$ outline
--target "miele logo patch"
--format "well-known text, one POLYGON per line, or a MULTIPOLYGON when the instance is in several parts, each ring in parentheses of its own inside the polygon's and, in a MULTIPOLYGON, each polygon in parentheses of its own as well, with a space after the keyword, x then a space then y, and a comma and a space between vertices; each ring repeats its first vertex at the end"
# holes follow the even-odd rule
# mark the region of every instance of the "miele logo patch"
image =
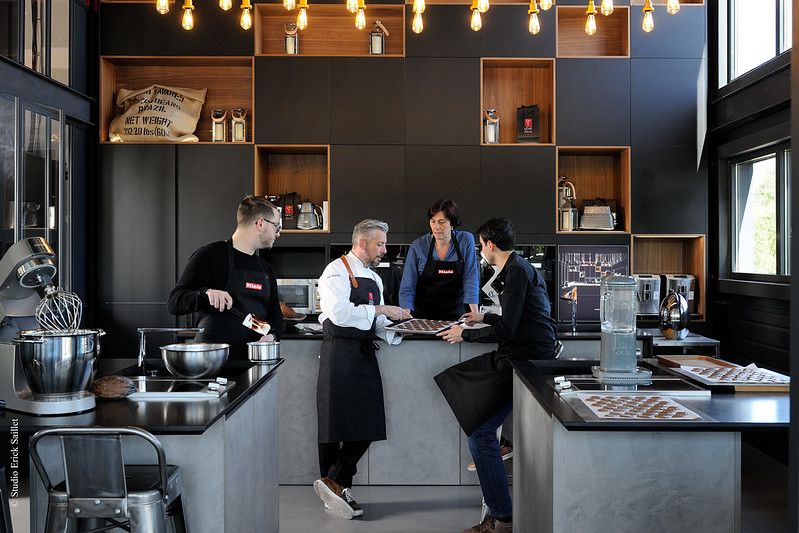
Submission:
POLYGON ((247 282, 246 281, 245 286, 247 289, 262 290, 262 285, 257 283, 247 282))
POLYGON ((439 269, 438 272, 440 274, 454 274, 454 270, 452 269, 439 269))

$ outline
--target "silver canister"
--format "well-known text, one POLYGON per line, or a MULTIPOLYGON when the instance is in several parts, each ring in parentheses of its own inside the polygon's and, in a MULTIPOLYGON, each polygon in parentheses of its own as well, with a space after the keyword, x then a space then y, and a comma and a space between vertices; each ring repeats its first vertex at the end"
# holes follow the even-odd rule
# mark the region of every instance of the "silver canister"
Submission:
POLYGON ((238 108, 231 110, 232 123, 231 126, 231 138, 232 142, 246 142, 246 117, 247 109, 238 108))
POLYGON ((284 24, 284 35, 283 39, 284 49, 284 53, 288 55, 298 55, 298 30, 296 22, 288 22, 284 24))
POLYGON ((248 356, 249 360, 255 363, 273 363, 279 359, 280 343, 279 341, 257 341, 255 342, 248 342, 248 356))
POLYGON ((484 142, 487 144, 494 144, 499 143, 499 119, 498 112, 494 109, 486 109, 484 112, 483 122, 484 130, 484 142))
POLYGON ((227 142, 227 123, 226 125, 227 111, 224 109, 213 109, 211 113, 212 125, 212 142, 227 142))

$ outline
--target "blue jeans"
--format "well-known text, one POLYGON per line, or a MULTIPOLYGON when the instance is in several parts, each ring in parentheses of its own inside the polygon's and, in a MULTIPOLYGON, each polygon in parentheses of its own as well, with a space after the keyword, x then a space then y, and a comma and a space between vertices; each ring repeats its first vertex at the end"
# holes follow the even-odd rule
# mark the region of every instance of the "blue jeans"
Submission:
POLYGON ((483 496, 491 516, 500 519, 512 516, 512 504, 507 482, 506 474, 496 433, 497 429, 512 410, 512 402, 507 405, 495 414, 486 422, 468 437, 468 445, 473 458, 480 483, 483 496))

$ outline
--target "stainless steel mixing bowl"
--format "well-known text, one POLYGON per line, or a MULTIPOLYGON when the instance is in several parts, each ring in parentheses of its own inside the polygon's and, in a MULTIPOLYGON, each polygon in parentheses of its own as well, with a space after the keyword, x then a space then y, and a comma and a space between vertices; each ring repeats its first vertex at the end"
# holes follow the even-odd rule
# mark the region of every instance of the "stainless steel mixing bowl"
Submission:
POLYGON ((79 396, 87 390, 95 372, 95 361, 100 351, 100 336, 106 332, 98 329, 84 329, 71 331, 26 330, 19 333, 20 337, 12 340, 16 345, 23 371, 34 397, 41 399, 66 399, 79 396))
POLYGON ((223 343, 183 343, 181 344, 173 344, 160 347, 163 361, 167 369, 173 376, 188 379, 213 378, 218 375, 227 359, 229 354, 229 344, 223 343))

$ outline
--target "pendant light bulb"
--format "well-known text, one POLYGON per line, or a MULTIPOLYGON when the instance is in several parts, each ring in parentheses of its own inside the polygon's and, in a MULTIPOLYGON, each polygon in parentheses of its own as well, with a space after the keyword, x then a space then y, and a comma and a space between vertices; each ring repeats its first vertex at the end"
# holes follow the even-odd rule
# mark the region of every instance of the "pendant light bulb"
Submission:
POLYGON ((296 1, 294 0, 283 0, 283 6, 286 10, 290 11, 296 8, 296 1))
POLYGON ((231 9, 232 7, 232 0, 219 0, 219 6, 222 10, 227 11, 231 9))
POLYGON ((182 26, 184 30, 191 30, 194 26, 192 12, 194 8, 192 4, 192 0, 185 0, 183 6, 184 13, 182 20, 182 26))
POLYGON ((156 3, 156 9, 159 14, 164 14, 168 13, 169 9, 169 1, 167 0, 157 0, 156 3))
POLYGON ((250 9, 243 9, 242 14, 240 20, 240 25, 244 30, 248 30, 252 25, 251 13, 250 9))
POLYGON ((358 9, 358 4, 357 0, 347 0, 346 3, 346 8, 348 12, 352 14, 356 14, 358 9))
POLYGON ((600 10, 603 15, 608 16, 613 13, 614 8, 613 1, 614 0, 602 0, 602 2, 600 10))
POLYGON ((680 9, 680 7, 679 0, 668 0, 666 9, 669 14, 676 14, 680 9))
POLYGON ((553 4, 552 0, 541 0, 540 6, 542 10, 546 11, 550 9, 551 8, 553 4))
POLYGON ((484 13, 488 11, 489 7, 489 0, 477 0, 477 9, 480 13, 484 13))
POLYGON ((366 25, 365 13, 363 8, 359 8, 356 17, 355 21, 355 25, 356 29, 361 30, 365 29, 366 25))
POLYGON ((642 26, 643 31, 648 33, 654 29, 653 8, 651 4, 651 0, 646 0, 643 10, 644 16, 642 26))
POLYGON ((596 32, 596 21, 595 19, 596 11, 594 3, 594 0, 591 0, 587 9, 586 12, 587 17, 585 25, 585 33, 589 35, 594 35, 596 32))
POLYGON ((528 29, 531 34, 535 35, 540 32, 540 23, 538 17, 539 11, 536 4, 536 0, 531 0, 530 7, 528 10, 528 14, 530 14, 528 29))
POLYGON ((413 12, 416 13, 423 13, 425 9, 425 1, 423 0, 414 0, 413 5, 413 12))
POLYGON ((423 23, 421 13, 422 12, 416 11, 413 20, 412 25, 412 29, 414 33, 418 34, 423 31, 423 23))
POLYGON ((471 19, 470 26, 473 31, 479 31, 482 27, 482 22, 480 13, 476 5, 476 0, 471 6, 472 14, 471 19))
POLYGON ((297 27, 299 30, 303 30, 307 28, 308 22, 306 10, 308 8, 300 7, 297 19, 297 27))

